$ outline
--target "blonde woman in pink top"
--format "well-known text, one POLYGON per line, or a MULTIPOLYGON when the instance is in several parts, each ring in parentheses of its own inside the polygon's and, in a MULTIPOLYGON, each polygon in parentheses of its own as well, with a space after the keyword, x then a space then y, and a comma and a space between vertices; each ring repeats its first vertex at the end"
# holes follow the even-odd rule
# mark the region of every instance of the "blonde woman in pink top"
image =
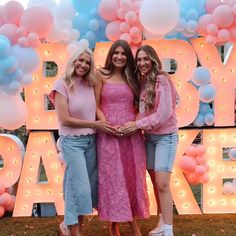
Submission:
POLYGON ((68 229, 68 235, 73 236, 82 236, 82 228, 83 216, 92 213, 92 208, 97 206, 97 181, 98 177, 95 136, 96 128, 108 133, 111 127, 106 121, 95 121, 96 115, 96 102, 93 87, 95 83, 94 68, 94 64, 92 52, 88 49, 83 49, 76 53, 76 55, 70 59, 67 65, 65 73, 62 79, 57 80, 49 96, 51 100, 55 105, 58 118, 60 139, 62 149, 63 157, 66 163, 66 168, 64 178, 63 190, 65 205, 64 222, 68 229))
POLYGON ((170 178, 175 158, 178 140, 177 129, 177 121, 175 111, 177 96, 176 90, 168 74, 162 71, 162 65, 154 49, 150 45, 145 45, 140 47, 137 51, 135 59, 139 77, 141 81, 141 89, 139 111, 139 120, 129 122, 121 128, 121 132, 128 134, 133 132, 138 129, 142 129, 145 131, 146 139, 147 163, 147 168, 152 181, 158 206, 159 220, 157 227, 150 232, 149 236, 163 235, 166 236, 173 236, 173 204, 172 195, 170 189, 170 178))

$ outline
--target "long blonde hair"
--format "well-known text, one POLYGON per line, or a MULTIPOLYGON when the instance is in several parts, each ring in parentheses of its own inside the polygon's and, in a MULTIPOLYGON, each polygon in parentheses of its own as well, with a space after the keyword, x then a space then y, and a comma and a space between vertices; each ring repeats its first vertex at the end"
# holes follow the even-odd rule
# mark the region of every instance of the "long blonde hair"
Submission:
MULTIPOLYGON (((139 47, 136 53, 135 60, 137 66, 137 56, 140 51, 144 51, 148 56, 152 63, 152 67, 151 71, 147 76, 146 98, 145 101, 145 110, 150 111, 154 106, 154 102, 156 94, 155 92, 155 88, 157 80, 157 76, 161 74, 164 74, 168 76, 169 77, 168 73, 162 71, 162 65, 160 60, 156 52, 151 46, 147 45, 144 45, 139 47)), ((136 68, 136 73, 139 79, 140 82, 141 80, 141 73, 136 68)))
POLYGON ((87 82, 89 86, 93 86, 95 83, 95 67, 94 63, 93 52, 88 48, 85 48, 78 50, 69 60, 67 64, 65 72, 63 78, 70 89, 73 89, 75 84, 76 77, 75 70, 75 63, 79 56, 83 54, 84 53, 86 53, 90 55, 90 68, 88 72, 82 79, 87 82))

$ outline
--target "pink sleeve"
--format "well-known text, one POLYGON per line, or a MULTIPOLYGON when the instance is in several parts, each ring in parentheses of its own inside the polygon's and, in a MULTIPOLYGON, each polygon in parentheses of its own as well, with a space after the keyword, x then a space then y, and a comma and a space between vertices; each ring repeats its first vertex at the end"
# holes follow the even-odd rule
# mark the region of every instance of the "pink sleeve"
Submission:
POLYGON ((149 115, 141 119, 136 121, 137 126, 138 128, 142 128, 146 130, 151 130, 159 127, 165 123, 170 117, 172 113, 172 92, 170 82, 166 79, 162 79, 158 82, 158 86, 156 88, 156 95, 154 107, 156 107, 155 111, 149 115))
POLYGON ((55 96, 56 92, 60 93, 62 95, 67 98, 67 87, 65 82, 63 81, 65 80, 60 79, 56 81, 53 86, 52 90, 48 96, 51 102, 55 105, 55 96))

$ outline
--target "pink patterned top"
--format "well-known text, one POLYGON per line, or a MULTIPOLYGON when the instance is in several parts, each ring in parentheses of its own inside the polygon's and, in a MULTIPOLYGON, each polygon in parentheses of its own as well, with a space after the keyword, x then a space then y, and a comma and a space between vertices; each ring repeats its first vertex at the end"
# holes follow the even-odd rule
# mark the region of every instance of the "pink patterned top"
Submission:
MULTIPOLYGON (((70 116, 76 118, 84 120, 95 121, 96 115, 96 103, 93 86, 88 86, 81 78, 77 78, 75 86, 73 90, 69 90, 69 89, 65 81, 62 79, 57 80, 54 85, 53 89, 49 95, 49 99, 55 104, 55 93, 57 92, 64 96, 67 100, 68 104, 68 108, 70 116)), ((87 128, 76 128, 67 126, 63 126, 58 118, 59 128, 59 134, 62 135, 77 136, 91 134, 95 133, 95 129, 87 128)))
POLYGON ((137 127, 145 130, 149 133, 158 134, 167 134, 177 132, 177 121, 175 111, 176 106, 177 94, 176 90, 173 84, 166 75, 162 74, 163 75, 158 75, 156 85, 155 92, 156 90, 156 95, 154 104, 154 108, 149 112, 145 112, 145 106, 146 88, 141 88, 140 103, 140 119, 136 121, 137 127))

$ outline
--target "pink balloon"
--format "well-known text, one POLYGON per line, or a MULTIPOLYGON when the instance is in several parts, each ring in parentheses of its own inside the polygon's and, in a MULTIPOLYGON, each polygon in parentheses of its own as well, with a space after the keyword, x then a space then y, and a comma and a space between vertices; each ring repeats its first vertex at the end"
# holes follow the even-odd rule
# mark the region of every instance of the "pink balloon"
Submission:
POLYGON ((207 172, 208 172, 210 168, 208 164, 206 162, 204 165, 206 173, 207 172))
POLYGON ((225 182, 223 186, 223 193, 228 195, 229 194, 233 194, 234 192, 234 187, 232 182, 225 182))
POLYGON ((3 184, 0 183, 0 195, 5 192, 5 188, 3 184))
POLYGON ((205 155, 200 155, 202 156, 197 156, 196 159, 197 164, 200 165, 204 165, 205 164, 207 159, 205 155))
POLYGON ((107 36, 109 40, 114 41, 118 40, 119 39, 121 34, 120 27, 121 21, 117 20, 115 21, 113 21, 107 24, 106 29, 106 36, 107 36))
POLYGON ((0 219, 5 213, 5 208, 2 206, 0 206, 0 219))
POLYGON ((131 0, 121 0, 120 3, 120 5, 121 9, 126 10, 128 10, 132 8, 132 4, 131 0))
POLYGON ((139 36, 141 33, 139 28, 135 26, 131 28, 129 32, 131 36, 132 37, 139 36))
POLYGON ((191 157, 192 156, 183 155, 181 159, 180 160, 179 165, 180 169, 184 172, 190 172, 194 170, 195 170, 196 166, 197 166, 197 162, 196 162, 195 158, 191 157))
POLYGON ((46 9, 42 7, 30 7, 24 11, 24 13, 21 18, 20 22, 20 26, 24 27, 28 32, 33 32, 37 34, 38 34, 39 38, 46 37, 48 33, 52 30, 53 26, 53 18, 50 12, 46 9))
POLYGON ((14 24, 10 24, 11 23, 7 24, 4 24, 0 29, 0 34, 5 36, 12 42, 10 43, 14 45, 15 43, 16 45, 19 35, 18 37, 17 31, 18 27, 14 24))
POLYGON ((198 177, 199 178, 195 173, 185 173, 185 175, 189 183, 195 185, 199 183, 198 177))
POLYGON ((137 18, 137 16, 135 12, 133 11, 128 11, 125 15, 125 19, 127 23, 132 24, 136 22, 137 18))
POLYGON ((138 35, 132 36, 130 37, 132 37, 131 42, 134 44, 140 44, 142 40, 142 36, 141 31, 138 35))
POLYGON ((210 35, 216 35, 219 29, 219 27, 217 25, 213 24, 209 24, 207 27, 207 33, 210 35))
POLYGON ((9 1, 11 2, 7 2, 4 7, 4 13, 3 15, 5 22, 14 24, 19 25, 19 22, 22 15, 24 11, 24 9, 22 5, 18 2, 14 1, 9 1))
POLYGON ((98 7, 98 11, 99 13, 102 18, 108 21, 113 21, 118 18, 117 13, 117 9, 119 9, 119 6, 118 1, 106 0, 102 0, 99 5, 98 7))
POLYGON ((236 26, 231 27, 229 28, 230 36, 230 41, 232 42, 236 42, 236 26))
POLYGON ((208 174, 204 174, 201 176, 199 176, 199 182, 203 184, 205 184, 209 181, 209 177, 208 174))
POLYGON ((117 15, 119 19, 124 20, 125 18, 126 11, 120 8, 117 10, 117 15))
POLYGON ((195 157, 197 155, 196 150, 196 146, 194 145, 189 145, 185 150, 185 154, 189 156, 195 157))
POLYGON ((235 3, 232 7, 232 11, 235 16, 236 14, 236 5, 235 3))
POLYGON ((27 109, 26 105, 20 96, 0 95, 0 108, 1 106, 0 113, 0 127, 7 128, 5 129, 13 130, 18 128, 25 124, 25 123, 27 116, 27 109))
POLYGON ((28 43, 28 39, 25 37, 20 37, 17 42, 19 45, 19 46, 23 47, 27 47, 29 44, 28 43))
POLYGON ((203 36, 207 36, 208 35, 207 31, 207 27, 211 22, 212 24, 212 14, 207 14, 203 15, 199 18, 197 31, 198 31, 199 34, 203 36))
POLYGON ((229 30, 225 29, 220 29, 218 32, 217 36, 220 42, 221 41, 225 41, 229 40, 230 36, 230 34, 229 30))
POLYGON ((197 176, 202 175, 206 172, 204 171, 206 171, 205 166, 201 165, 197 165, 194 171, 196 175, 199 175, 197 176))
POLYGON ((5 207, 11 203, 11 197, 9 193, 4 192, 4 193, 0 195, 0 205, 4 207, 5 207))
POLYGON ((195 149, 196 155, 202 156, 201 155, 205 154, 206 150, 206 148, 201 144, 199 144, 195 146, 195 149))
POLYGON ((1 26, 6 23, 5 22, 3 15, 4 13, 4 6, 0 6, 0 26, 1 26))
POLYGON ((123 33, 120 35, 120 39, 123 40, 127 41, 130 45, 131 41, 131 37, 129 33, 123 33))
MULTIPOLYGON (((220 5, 222 5, 222 0, 206 0, 205 4, 205 8, 207 13, 211 13, 215 10, 214 9, 220 5)), ((228 0, 224 0, 224 4, 227 4, 225 3, 229 1, 228 0)))
POLYGON ((16 32, 17 33, 19 37, 24 36, 26 36, 27 33, 24 28, 20 27, 19 26, 16 32))
POLYGON ((230 7, 226 5, 219 5, 213 12, 212 17, 212 21, 217 25, 222 28, 226 28, 230 26, 234 21, 234 16, 232 12, 231 7, 230 7))
POLYGON ((120 26, 120 31, 124 33, 128 33, 130 30, 130 26, 131 28, 130 24, 129 24, 125 21, 121 23, 120 26))
POLYGON ((210 35, 206 36, 206 42, 210 44, 215 44, 217 41, 217 37, 215 36, 210 35))
POLYGON ((10 195, 11 199, 10 205, 9 203, 5 208, 6 211, 11 212, 13 211, 15 203, 15 198, 17 198, 13 195, 10 195))
POLYGON ((236 4, 236 0, 227 0, 223 2, 227 3, 229 6, 233 7, 232 6, 236 4))

